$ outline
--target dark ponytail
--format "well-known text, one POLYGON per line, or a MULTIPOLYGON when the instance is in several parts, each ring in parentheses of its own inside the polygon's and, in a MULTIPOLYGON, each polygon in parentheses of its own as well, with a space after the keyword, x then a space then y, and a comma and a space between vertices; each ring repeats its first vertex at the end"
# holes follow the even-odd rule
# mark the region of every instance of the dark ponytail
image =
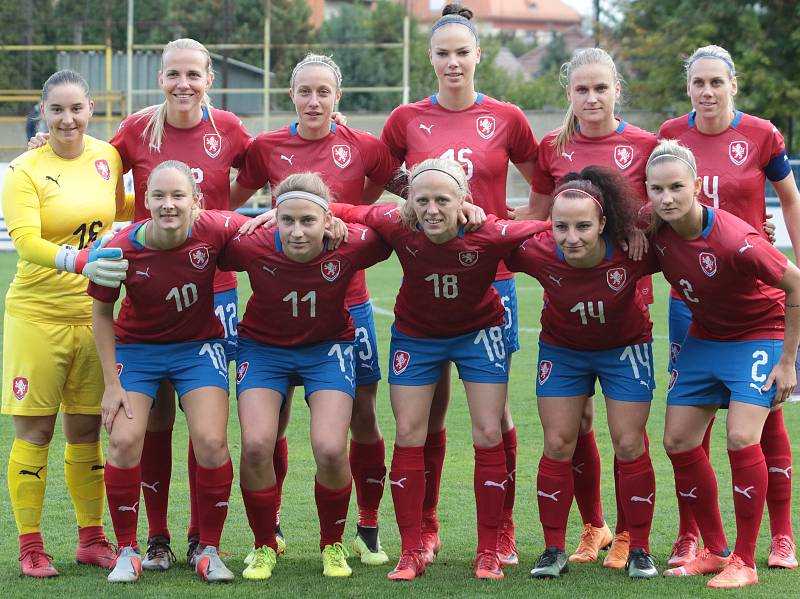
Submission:
POLYGON ((449 3, 443 8, 442 12, 442 16, 451 15, 451 14, 461 16, 469 20, 473 18, 474 14, 473 11, 459 3, 449 3))

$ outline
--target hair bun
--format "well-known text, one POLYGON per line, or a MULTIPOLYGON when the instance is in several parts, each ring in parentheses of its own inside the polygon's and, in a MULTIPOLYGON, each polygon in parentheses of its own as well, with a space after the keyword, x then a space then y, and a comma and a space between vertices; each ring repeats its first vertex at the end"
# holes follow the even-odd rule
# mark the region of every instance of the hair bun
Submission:
POLYGON ((449 3, 443 8, 442 12, 442 16, 453 14, 461 16, 469 20, 473 18, 474 15, 472 11, 459 3, 449 3))

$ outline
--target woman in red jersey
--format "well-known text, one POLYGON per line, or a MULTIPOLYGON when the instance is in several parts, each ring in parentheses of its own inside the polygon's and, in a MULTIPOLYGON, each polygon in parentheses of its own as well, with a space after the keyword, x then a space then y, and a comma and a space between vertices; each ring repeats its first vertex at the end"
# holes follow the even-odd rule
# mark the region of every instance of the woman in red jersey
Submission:
POLYGON ((481 228, 468 234, 458 222, 458 214, 470 192, 466 175, 456 161, 428 158, 411 169, 408 200, 401 209, 394 205, 356 207, 338 203, 331 206, 335 215, 370 226, 393 247, 403 269, 403 280, 395 305, 395 321, 392 331, 390 381, 391 400, 396 422, 396 438, 389 481, 402 542, 402 555, 397 565, 388 575, 391 580, 410 580, 421 575, 434 559, 434 549, 423 542, 422 516, 426 481, 424 450, 434 392, 443 375, 442 364, 454 361, 464 382, 470 410, 475 457, 474 491, 476 499, 478 539, 474 570, 477 578, 503 578, 497 547, 509 477, 501 429, 508 382, 506 340, 503 329, 505 311, 493 283, 499 261, 537 231, 547 227, 546 223, 504 221, 491 215, 481 228))
POLYGON ((665 278, 675 289, 679 289, 692 313, 691 325, 671 375, 668 389, 664 444, 673 466, 677 492, 693 514, 706 547, 685 565, 664 571, 666 576, 717 575, 707 583, 712 589, 748 586, 758 582, 754 554, 768 488, 768 467, 761 447, 762 429, 772 406, 784 402, 796 384, 795 363, 800 332, 800 271, 749 224, 725 211, 699 203, 702 186, 692 152, 675 140, 662 141, 648 160, 647 185, 656 220, 653 241, 665 278), (730 462, 737 536, 734 551, 730 553, 720 515, 716 477, 701 442, 718 408, 727 408, 727 445, 730 462))
MULTIPOLYGON (((513 163, 527 181, 531 181, 537 152, 537 144, 526 117, 517 106, 496 100, 476 91, 474 77, 481 55, 478 33, 472 20, 473 12, 459 4, 448 4, 431 30, 429 57, 439 83, 437 93, 420 101, 397 107, 386 121, 381 137, 399 160, 404 161, 408 170, 428 157, 455 160, 464 170, 476 200, 487 213, 506 219, 506 180, 509 163, 513 163)), ((449 399, 449 376, 446 372, 440 379, 429 422, 429 435, 425 442, 426 484, 423 523, 423 542, 428 550, 437 553, 440 547, 437 511, 440 481, 446 446, 445 416, 449 399)), ((515 495, 516 433, 508 408, 503 418, 503 437, 509 477, 498 549, 504 564, 518 563, 514 539, 513 507, 515 495)), ((501 262, 494 282, 506 310, 505 329, 510 354, 519 349, 516 289, 512 275, 501 262)))
MULTIPOLYGON (((734 99, 738 91, 735 65, 729 53, 723 48, 712 45, 699 48, 686 60, 687 92, 694 111, 661 124, 659 135, 662 139, 676 139, 693 151, 702 183, 699 200, 702 204, 725 210, 739 217, 766 237, 763 224, 766 218, 765 185, 768 179, 778 195, 789 235, 796 256, 800 250, 800 196, 788 160, 782 136, 771 122, 739 111, 735 108, 734 99)), ((772 540, 768 562, 771 567, 797 568, 791 513, 792 477, 792 450, 781 407, 776 405, 764 424, 762 447, 769 470, 767 499, 772 540)), ((680 527, 669 565, 683 565, 696 554, 698 529, 679 494, 680 527)), ((670 298, 669 319, 670 355, 672 361, 676 360, 689 326, 691 312, 679 292, 673 291, 670 298)), ((708 448, 708 436, 703 445, 708 448)))
POLYGON ((114 307, 121 290, 90 285, 89 293, 93 298, 93 328, 105 382, 102 409, 103 422, 109 432, 109 448, 105 471, 106 492, 119 548, 112 572, 108 576, 109 582, 136 582, 143 568, 136 535, 139 496, 146 481, 142 478, 141 458, 149 413, 156 401, 159 385, 166 379, 178 390, 197 457, 197 512, 201 546, 196 557, 196 573, 208 582, 226 582, 234 577, 221 560, 217 550, 227 514, 233 471, 227 446, 228 372, 222 325, 214 316, 214 283, 217 258, 230 237, 226 224, 230 216, 208 211, 195 218, 200 202, 198 187, 187 164, 167 160, 153 168, 147 183, 146 205, 152 217, 123 229, 109 244, 122 250, 131 265, 125 280, 126 294, 118 318, 114 321, 114 307))
MULTIPOLYGON (((406 177, 397 177, 399 163, 384 143, 369 133, 333 123, 330 118, 341 96, 342 74, 337 64, 327 55, 309 54, 293 69, 289 91, 299 120, 286 127, 257 135, 232 191, 232 207, 240 205, 258 189, 268 183, 273 191, 290 174, 308 171, 316 172, 327 185, 335 201, 356 204, 373 203, 373 190, 381 191, 385 188, 399 193, 406 177)), ((383 481, 386 473, 384 440, 377 422, 376 399, 378 382, 381 378, 373 313, 364 273, 359 273, 352 281, 347 302, 356 325, 356 398, 353 408, 351 427, 350 459, 359 507, 357 531, 353 546, 364 564, 380 565, 389 561, 378 538, 378 511, 384 486, 373 481, 383 481)), ((291 394, 281 414, 281 426, 274 456, 278 483, 278 501, 280 506, 282 485, 288 466, 286 431, 290 413, 291 394)), ((276 525, 280 552, 285 551, 285 542, 278 521, 276 525)))
POLYGON ((536 389, 539 414, 544 432, 544 449, 538 470, 537 495, 546 548, 530 574, 536 578, 555 578, 568 570, 565 548, 566 526, 575 486, 573 480, 574 449, 578 441, 585 404, 593 394, 597 378, 601 383, 606 401, 607 418, 619 474, 619 491, 631 542, 626 566, 630 578, 648 578, 659 575, 649 552, 649 533, 654 511, 655 478, 644 433, 655 386, 652 353, 652 325, 644 299, 637 289, 637 281, 658 269, 651 252, 642 260, 634 261, 619 247, 634 226, 641 202, 624 175, 610 168, 589 166, 578 173, 567 173, 555 190, 550 217, 552 229, 535 235, 506 261, 513 270, 526 272, 540 281, 547 299, 542 312, 536 389))

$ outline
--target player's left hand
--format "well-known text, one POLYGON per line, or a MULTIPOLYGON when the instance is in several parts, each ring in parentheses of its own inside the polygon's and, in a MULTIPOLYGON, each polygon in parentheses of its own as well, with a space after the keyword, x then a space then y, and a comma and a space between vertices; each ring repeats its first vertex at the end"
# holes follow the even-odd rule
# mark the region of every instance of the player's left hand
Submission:
POLYGON ((763 393, 769 391, 774 384, 776 388, 776 394, 772 405, 777 405, 786 401, 793 391, 797 383, 795 364, 785 362, 780 359, 768 376, 767 380, 762 389, 763 393))
POLYGON ((459 224, 464 225, 464 231, 469 232, 477 230, 485 223, 487 219, 485 211, 481 207, 466 201, 464 201, 459 211, 458 218, 459 224))
POLYGON ((94 242, 89 248, 85 248, 79 252, 75 262, 76 271, 90 279, 94 283, 102 286, 115 288, 119 286, 126 276, 129 261, 123 259, 122 248, 109 248, 105 247, 114 236, 112 232, 107 232, 99 239, 94 242))
POLYGON ((268 228, 274 226, 277 222, 275 209, 271 209, 254 217, 243 223, 239 229, 239 233, 248 235, 252 234, 260 227, 268 228))
POLYGON ((336 217, 333 217, 331 224, 325 231, 325 237, 330 240, 329 245, 332 249, 338 248, 342 243, 346 243, 348 239, 348 230, 346 224, 340 219, 336 217))
POLYGON ((337 111, 333 111, 331 115, 331 119, 336 125, 341 126, 347 126, 347 117, 342 113, 337 111))
POLYGON ((649 243, 645 234, 640 229, 634 229, 628 236, 628 238, 620 242, 620 246, 623 251, 627 252, 629 258, 635 261, 640 261, 648 251, 649 243))
POLYGON ((773 214, 769 213, 766 213, 766 219, 763 225, 764 231, 768 238, 771 244, 775 245, 776 239, 776 227, 775 223, 771 219, 773 218, 773 214))

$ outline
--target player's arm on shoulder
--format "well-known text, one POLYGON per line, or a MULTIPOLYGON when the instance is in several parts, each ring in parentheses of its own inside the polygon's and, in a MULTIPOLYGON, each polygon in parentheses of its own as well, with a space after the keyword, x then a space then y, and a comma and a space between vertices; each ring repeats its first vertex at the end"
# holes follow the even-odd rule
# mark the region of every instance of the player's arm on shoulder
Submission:
POLYGON ((770 374, 763 388, 765 391, 770 389, 774 383, 776 387, 776 396, 773 404, 782 403, 787 399, 794 389, 797 382, 795 366, 798 344, 800 340, 800 270, 792 262, 788 260, 786 270, 776 287, 785 291, 785 325, 783 350, 780 358, 770 374))
POLYGON ((105 388, 101 405, 101 413, 102 423, 108 432, 112 430, 114 421, 121 409, 127 418, 132 419, 133 415, 126 393, 121 384, 117 373, 113 317, 114 302, 106 302, 96 299, 93 303, 92 314, 92 322, 94 338, 102 368, 105 388))
POLYGON ((800 193, 793 175, 791 171, 782 179, 778 181, 773 181, 772 184, 778 196, 792 247, 796 257, 800 255, 800 193))
POLYGON ((240 183, 238 179, 231 182, 229 205, 230 210, 234 210, 245 204, 259 189, 255 189, 246 187, 240 183))

